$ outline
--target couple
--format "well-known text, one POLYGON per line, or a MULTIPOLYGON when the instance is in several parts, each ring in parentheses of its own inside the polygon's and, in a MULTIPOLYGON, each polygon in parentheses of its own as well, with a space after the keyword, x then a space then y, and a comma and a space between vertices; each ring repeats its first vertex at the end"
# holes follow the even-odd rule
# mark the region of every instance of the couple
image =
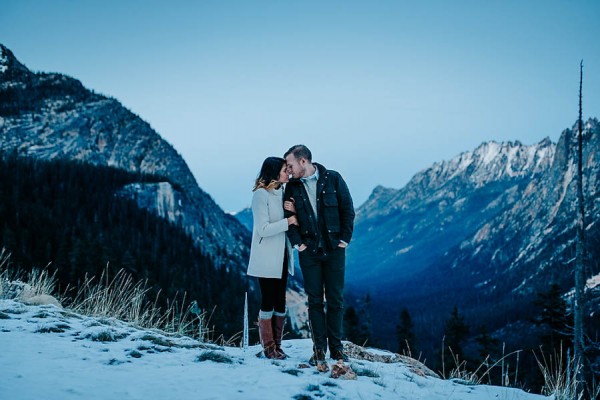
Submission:
POLYGON ((286 314, 285 296, 288 273, 294 274, 292 247, 297 248, 309 307, 309 319, 313 343, 313 354, 308 362, 323 372, 328 370, 325 354, 329 347, 331 359, 349 361, 344 353, 342 344, 344 275, 345 271, 345 249, 351 240, 355 215, 352 200, 346 184, 340 174, 312 161, 311 151, 304 144, 291 147, 285 154, 284 158, 270 157, 265 160, 255 184, 252 202, 253 224, 252 241, 248 275, 258 277, 262 297, 259 318, 259 334, 264 353, 267 358, 282 359, 287 358, 281 347, 286 314), (325 313, 324 298, 328 307, 325 313))

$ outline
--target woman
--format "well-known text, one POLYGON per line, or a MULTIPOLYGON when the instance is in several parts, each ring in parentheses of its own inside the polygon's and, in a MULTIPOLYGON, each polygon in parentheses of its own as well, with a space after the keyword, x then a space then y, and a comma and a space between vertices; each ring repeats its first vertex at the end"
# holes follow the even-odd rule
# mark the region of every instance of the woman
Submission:
POLYGON ((286 301, 285 297, 288 273, 293 275, 293 262, 292 249, 286 234, 289 226, 298 223, 295 216, 284 218, 283 199, 283 184, 288 182, 285 159, 276 157, 269 157, 264 161, 253 190, 252 206, 253 220, 253 229, 249 263, 247 275, 258 277, 261 293, 261 307, 259 317, 259 334, 264 353, 267 358, 282 359, 287 358, 281 347, 281 343, 286 316, 286 301))

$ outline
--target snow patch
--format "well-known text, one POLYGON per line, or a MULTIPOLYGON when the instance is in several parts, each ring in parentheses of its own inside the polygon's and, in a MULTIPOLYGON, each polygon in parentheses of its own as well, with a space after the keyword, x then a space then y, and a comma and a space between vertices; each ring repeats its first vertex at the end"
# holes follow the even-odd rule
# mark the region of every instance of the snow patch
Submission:
POLYGON ((8 58, 4 52, 4 50, 1 46, 0 49, 0 73, 3 73, 7 71, 8 67, 8 58))
POLYGON ((172 185, 168 182, 159 182, 157 190, 157 211, 160 216, 170 221, 175 221, 175 194, 172 185))
POLYGON ((591 290, 599 286, 600 286, 600 274, 598 274, 588 279, 586 283, 586 288, 591 290))
POLYGON ((413 248, 413 245, 397 250, 395 253, 396 256, 407 253, 408 252, 413 248))
MULTIPOLYGON (((154 330, 142 330, 120 321, 81 316, 50 306, 26 306, 10 300, 0 300, 0 311, 8 315, 9 319, 0 319, 0 352, 4 368, 2 376, 2 396, 13 399, 34 398, 61 399, 67 400, 138 399, 148 400, 189 398, 208 399, 268 399, 315 398, 442 400, 453 398, 467 400, 495 400, 499 399, 526 400, 549 399, 543 396, 530 394, 519 389, 481 385, 468 385, 416 373, 409 363, 401 360, 389 363, 358 358, 351 354, 351 365, 376 372, 377 377, 360 376, 355 381, 333 380, 328 373, 319 373, 313 368, 299 368, 300 364, 305 364, 312 351, 311 339, 283 340, 282 346, 289 358, 275 362, 255 355, 260 352, 260 345, 250 346, 247 350, 237 347, 225 347, 202 343, 186 337, 173 337, 154 330)), ((382 351, 383 356, 390 354, 382 351)))
POLYGON ((555 218, 561 205, 564 200, 566 196, 568 191, 568 187, 570 183, 573 179, 575 172, 575 167, 574 163, 569 163, 568 169, 565 173, 562 183, 562 188, 559 200, 557 202, 551 210, 548 225, 550 225, 555 218))
POLYGON ((474 239, 473 240, 474 243, 480 243, 488 239, 490 235, 491 228, 491 224, 490 223, 486 223, 475 235, 474 239))

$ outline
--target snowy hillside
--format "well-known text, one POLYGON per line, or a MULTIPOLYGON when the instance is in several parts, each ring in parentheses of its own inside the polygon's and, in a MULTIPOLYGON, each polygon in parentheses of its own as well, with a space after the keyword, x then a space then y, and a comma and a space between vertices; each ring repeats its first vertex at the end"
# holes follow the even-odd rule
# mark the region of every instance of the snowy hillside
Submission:
POLYGON ((283 348, 290 357, 283 361, 273 361, 255 356, 260 347, 252 346, 245 352, 240 348, 206 345, 185 337, 168 337, 158 331, 140 330, 118 320, 85 317, 53 306, 27 306, 11 300, 0 300, 0 351, 2 363, 0 374, 0 392, 5 399, 146 399, 387 399, 434 400, 438 399, 507 400, 529 400, 547 398, 515 389, 487 386, 475 386, 444 380, 423 374, 416 363, 412 366, 401 361, 390 363, 374 362, 352 358, 350 364, 358 375, 357 380, 334 379, 311 368, 301 368, 311 351, 311 341, 306 339, 284 341, 283 348))

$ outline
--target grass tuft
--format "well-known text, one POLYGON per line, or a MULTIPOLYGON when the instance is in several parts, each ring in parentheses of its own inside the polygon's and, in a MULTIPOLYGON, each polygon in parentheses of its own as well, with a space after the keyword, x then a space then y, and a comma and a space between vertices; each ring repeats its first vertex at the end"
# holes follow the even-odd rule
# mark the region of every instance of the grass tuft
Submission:
POLYGON ((311 392, 315 392, 320 391, 320 387, 319 385, 309 384, 306 389, 307 391, 311 392))
POLYGON ((281 371, 284 373, 288 373, 287 374, 295 376, 300 376, 298 375, 302 374, 302 371, 298 369, 286 369, 281 371))
POLYGON ((126 333, 119 333, 113 330, 107 329, 96 332, 87 335, 87 337, 93 341, 102 342, 115 342, 124 338, 129 335, 126 333))
POLYGON ((141 358, 143 354, 136 350, 133 350, 129 352, 129 356, 135 358, 141 358))
MULTIPOLYGON (((150 289, 147 286, 147 281, 134 282, 133 277, 124 270, 119 270, 113 278, 109 278, 108 268, 106 268, 97 282, 94 278, 86 278, 69 306, 74 312, 88 316, 113 318, 129 322, 138 327, 156 329, 172 334, 193 336, 196 331, 192 329, 193 324, 189 306, 184 312, 177 301, 169 302, 165 311, 157 305, 160 292, 153 302, 148 301, 147 296, 150 289)), ((185 304, 185 294, 181 302, 185 304)))
POLYGON ((313 397, 309 395, 303 394, 298 394, 293 397, 293 400, 313 400, 313 397))
POLYGON ((67 330, 72 328, 69 325, 60 323, 59 324, 51 325, 40 326, 35 332, 38 333, 63 333, 67 330))
POLYGON ((545 395, 553 396, 554 400, 580 400, 584 398, 596 399, 600 398, 600 385, 595 384, 595 381, 590 384, 578 381, 578 377, 580 374, 581 365, 574 362, 568 350, 565 358, 561 345, 558 351, 555 351, 553 355, 547 356, 540 350, 540 357, 534 351, 534 355, 544 378, 545 383, 541 393, 545 395))
POLYGON ((352 370, 356 373, 357 376, 361 376, 373 378, 379 378, 380 376, 378 373, 373 370, 369 368, 362 367, 358 365, 353 363, 351 366, 352 370))
POLYGON ((230 356, 223 352, 213 351, 204 351, 197 357, 196 361, 198 362, 211 361, 219 363, 233 364, 233 360, 230 356))

